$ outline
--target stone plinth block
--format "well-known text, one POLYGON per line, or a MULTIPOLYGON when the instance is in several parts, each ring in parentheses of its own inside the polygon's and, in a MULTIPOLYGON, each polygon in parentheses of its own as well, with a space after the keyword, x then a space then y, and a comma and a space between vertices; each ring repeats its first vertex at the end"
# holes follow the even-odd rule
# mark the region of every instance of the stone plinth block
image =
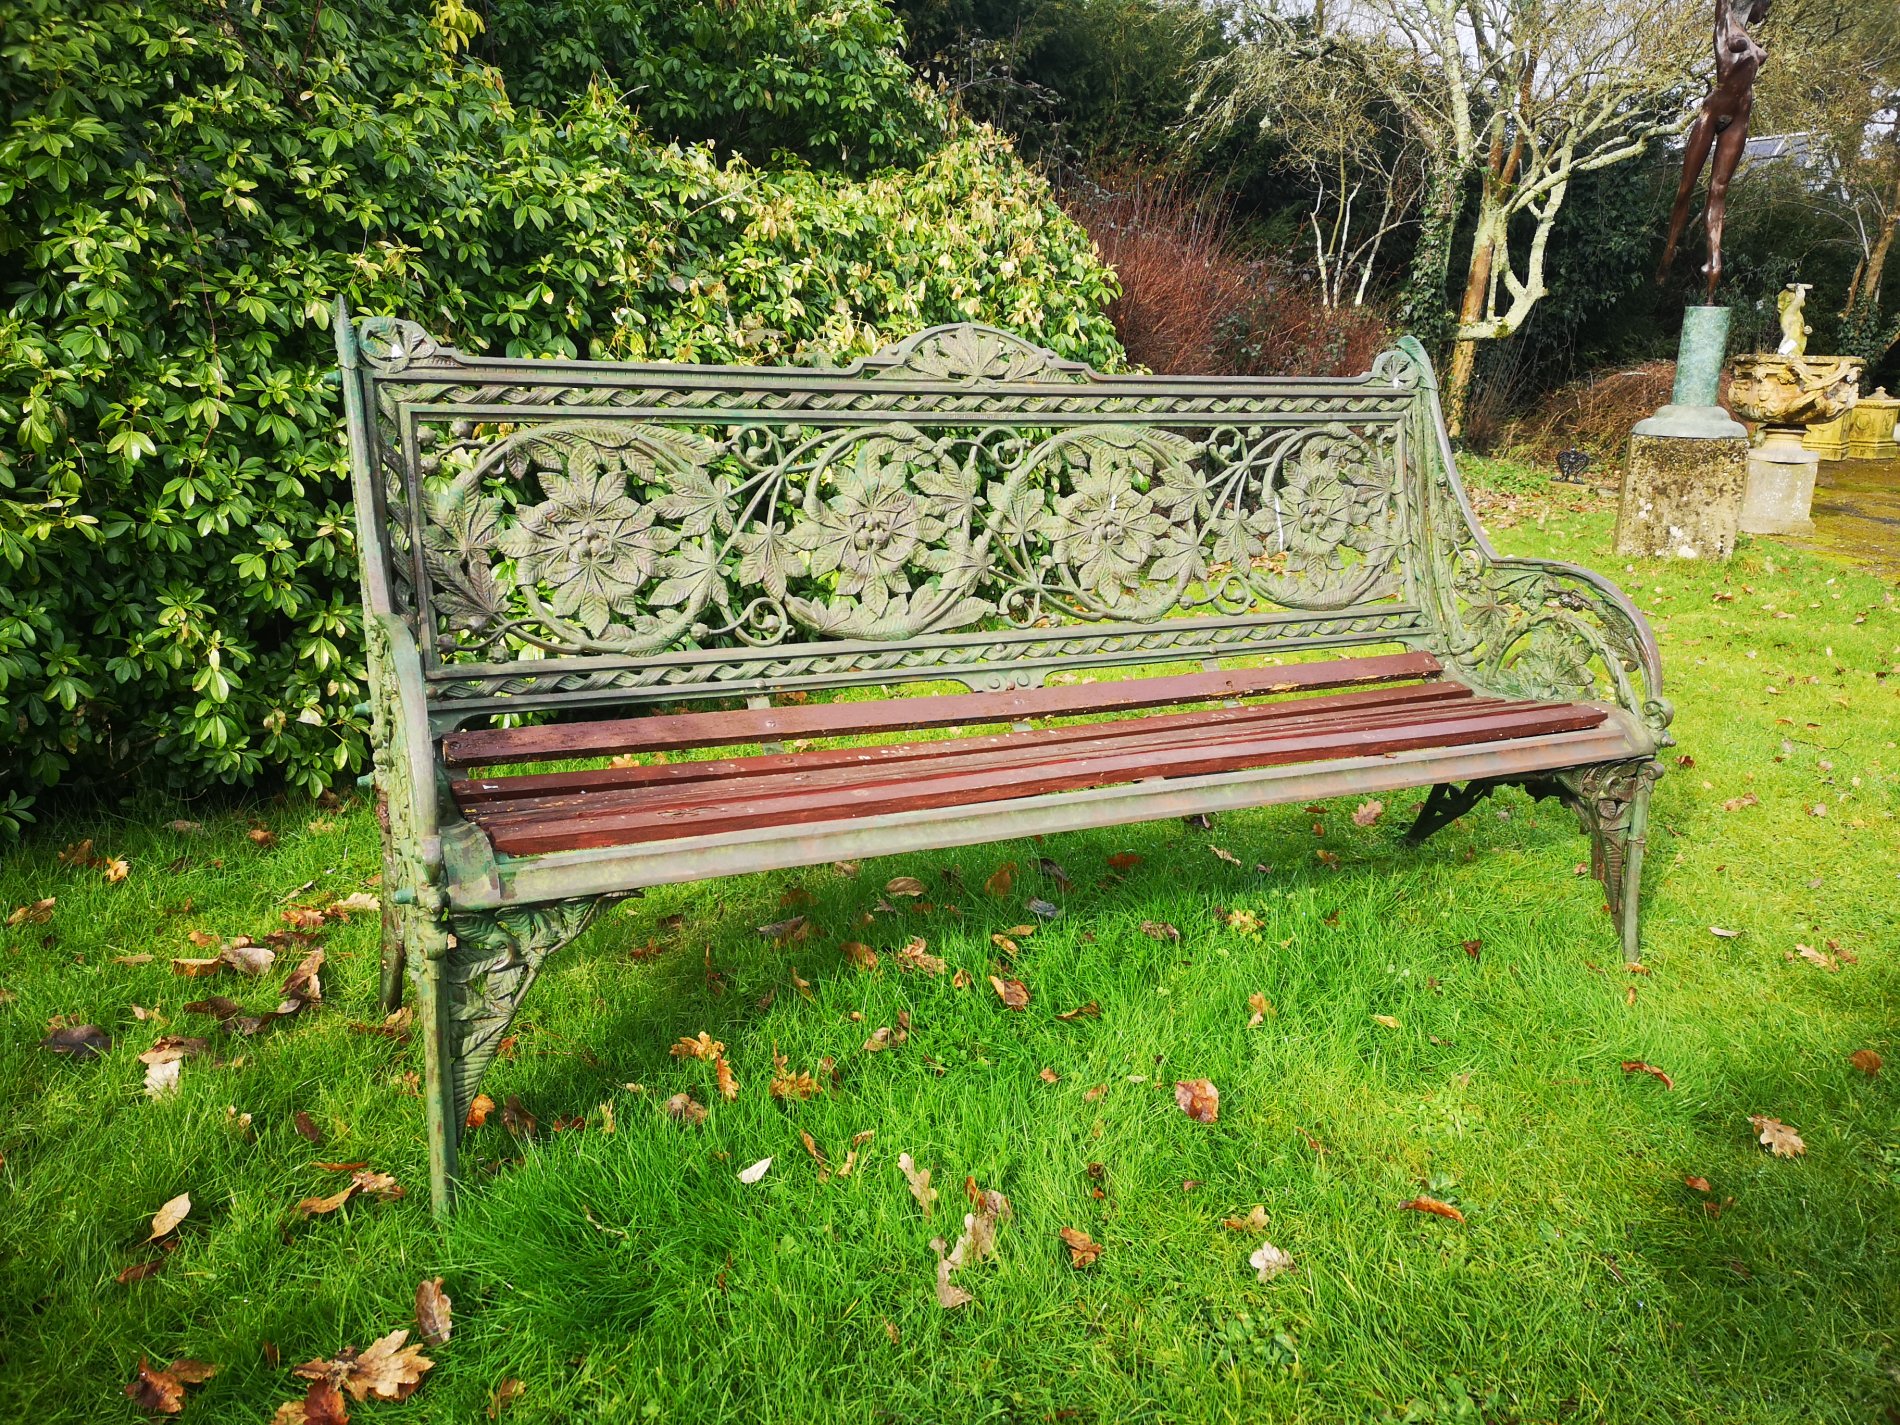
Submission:
POLYGON ((1807 535, 1814 531, 1810 511, 1820 456, 1802 446, 1799 430, 1789 432, 1771 429, 1762 445, 1748 453, 1745 493, 1739 527, 1750 534, 1807 535))
POLYGON ((1722 559, 1732 555, 1739 525, 1748 463, 1748 441, 1737 426, 1737 434, 1706 438, 1674 435, 1632 434, 1614 542, 1617 555, 1722 559))

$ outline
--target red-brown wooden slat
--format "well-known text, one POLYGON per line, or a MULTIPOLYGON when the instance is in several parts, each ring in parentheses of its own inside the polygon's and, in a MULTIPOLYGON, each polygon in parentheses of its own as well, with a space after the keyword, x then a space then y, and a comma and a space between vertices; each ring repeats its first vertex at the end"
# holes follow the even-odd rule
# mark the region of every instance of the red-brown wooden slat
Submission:
POLYGON ((1210 711, 1153 714, 1136 718, 922 742, 895 743, 638 766, 465 779, 452 783, 452 794, 465 810, 480 808, 506 809, 506 803, 546 804, 546 799, 645 787, 716 781, 823 767, 880 765, 1034 741, 1038 746, 1108 736, 1155 737, 1177 722, 1206 719, 1224 724, 1276 721, 1388 706, 1436 705, 1473 698, 1471 690, 1458 683, 1439 681, 1210 711))
POLYGON ((1602 710, 1580 705, 1540 705, 1520 711, 1455 717, 1384 731, 1318 731, 1294 737, 1266 737, 1154 752, 1126 751, 1028 769, 1014 767, 934 776, 923 770, 903 782, 856 789, 832 788, 767 798, 744 795, 728 803, 696 806, 681 816, 661 809, 596 818, 562 817, 550 823, 530 823, 490 832, 496 851, 518 855, 672 839, 768 826, 857 819, 919 809, 966 805, 1164 777, 1200 776, 1274 765, 1525 738, 1590 728, 1605 720, 1602 710))
POLYGON ((592 818, 624 811, 763 798, 820 788, 880 785, 954 772, 1038 766, 1132 750, 1142 752, 1215 742, 1294 736, 1314 730, 1370 731, 1447 717, 1450 706, 1461 714, 1541 706, 1535 703, 1476 699, 1468 695, 1460 700, 1343 709, 1313 708, 1335 699, 1303 700, 1300 705, 1304 716, 1267 718, 1268 708, 1213 709, 1022 733, 906 744, 917 756, 900 762, 850 758, 855 749, 789 755, 775 771, 743 780, 718 779, 654 786, 581 791, 512 801, 463 803, 463 812, 486 827, 566 817, 592 818))
POLYGON ((994 693, 969 693, 741 710, 648 716, 537 727, 475 730, 445 735, 442 744, 444 764, 456 768, 737 745, 794 738, 840 736, 1002 723, 1040 717, 1082 715, 1295 691, 1312 691, 1435 677, 1441 668, 1428 653, 1414 652, 1268 668, 1240 669, 994 693))

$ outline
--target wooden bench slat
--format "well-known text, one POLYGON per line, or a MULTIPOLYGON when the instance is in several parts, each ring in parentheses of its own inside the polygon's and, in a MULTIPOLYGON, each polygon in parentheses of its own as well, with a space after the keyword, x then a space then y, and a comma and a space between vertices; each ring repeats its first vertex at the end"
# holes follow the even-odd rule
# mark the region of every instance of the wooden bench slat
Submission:
POLYGON ((1060 755, 1046 763, 972 768, 918 766, 910 776, 869 785, 821 787, 762 797, 751 784, 724 800, 669 806, 656 796, 648 807, 602 815, 507 819, 486 826, 497 852, 518 855, 644 842, 770 826, 863 818, 925 808, 966 805, 1164 777, 1188 777, 1267 766, 1417 749, 1505 741, 1590 728, 1605 721, 1603 710, 1583 705, 1535 704, 1476 712, 1461 708, 1451 715, 1387 728, 1317 728, 1292 734, 1252 733, 1233 738, 1223 728, 1195 743, 1151 750, 1124 746, 1092 756, 1060 755))
POLYGON ((1108 737, 1154 737, 1178 722, 1213 721, 1223 724, 1270 722, 1394 706, 1437 705, 1472 699, 1472 691, 1460 683, 1437 681, 1233 708, 1152 714, 1142 717, 930 741, 893 743, 647 765, 462 779, 451 783, 452 794, 463 810, 501 811, 627 789, 720 781, 837 766, 871 766, 933 758, 955 753, 1030 743, 1045 745, 1108 737))
POLYGON ((1441 666, 1430 653, 1410 652, 1296 665, 1131 679, 996 693, 969 693, 741 710, 661 715, 524 728, 484 729, 447 734, 442 740, 443 760, 451 769, 748 744, 769 741, 1006 723, 1030 718, 1124 711, 1236 697, 1331 689, 1436 677, 1441 666))
POLYGON ((1372 731, 1444 717, 1448 702, 1462 712, 1481 706, 1487 711, 1542 705, 1467 698, 1443 702, 1325 711, 1308 708, 1304 716, 1275 719, 1259 717, 1259 709, 1217 709, 1088 725, 1083 727, 998 735, 992 739, 950 739, 904 745, 915 755, 899 762, 851 757, 851 752, 794 755, 776 770, 742 780, 720 779, 648 787, 575 792, 510 802, 463 805, 468 816, 490 826, 563 815, 590 817, 658 805, 677 807, 710 800, 756 799, 823 787, 860 787, 941 774, 946 771, 1034 766, 1125 751, 1147 752, 1214 741, 1296 736, 1312 729, 1372 731))

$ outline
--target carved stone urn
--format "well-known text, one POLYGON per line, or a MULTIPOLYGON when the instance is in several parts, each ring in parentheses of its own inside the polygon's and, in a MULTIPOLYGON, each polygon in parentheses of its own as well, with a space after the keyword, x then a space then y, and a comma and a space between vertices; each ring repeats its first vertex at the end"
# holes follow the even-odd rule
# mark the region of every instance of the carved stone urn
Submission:
POLYGON ((1762 425, 1760 444, 1750 451, 1740 528, 1748 534, 1811 534, 1810 509, 1819 456, 1802 445, 1806 427, 1836 420, 1854 405, 1863 364, 1862 358, 1755 353, 1736 357, 1731 366, 1729 405, 1739 414, 1762 425))

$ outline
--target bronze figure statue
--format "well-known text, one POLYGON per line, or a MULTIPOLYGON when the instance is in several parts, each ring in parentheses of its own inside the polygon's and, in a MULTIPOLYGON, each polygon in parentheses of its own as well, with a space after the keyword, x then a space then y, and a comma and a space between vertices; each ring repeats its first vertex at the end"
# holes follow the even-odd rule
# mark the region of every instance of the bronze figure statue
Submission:
POLYGON ((1683 171, 1674 203, 1666 248, 1656 278, 1661 283, 1672 263, 1687 218, 1693 191, 1712 150, 1714 155, 1705 214, 1709 255, 1702 270, 1707 276, 1707 302, 1712 305, 1721 270, 1721 249, 1728 186, 1745 149, 1752 102, 1752 85, 1767 52, 1748 31, 1762 22, 1769 11, 1769 0, 1716 0, 1714 39, 1716 80, 1687 136, 1683 171))

